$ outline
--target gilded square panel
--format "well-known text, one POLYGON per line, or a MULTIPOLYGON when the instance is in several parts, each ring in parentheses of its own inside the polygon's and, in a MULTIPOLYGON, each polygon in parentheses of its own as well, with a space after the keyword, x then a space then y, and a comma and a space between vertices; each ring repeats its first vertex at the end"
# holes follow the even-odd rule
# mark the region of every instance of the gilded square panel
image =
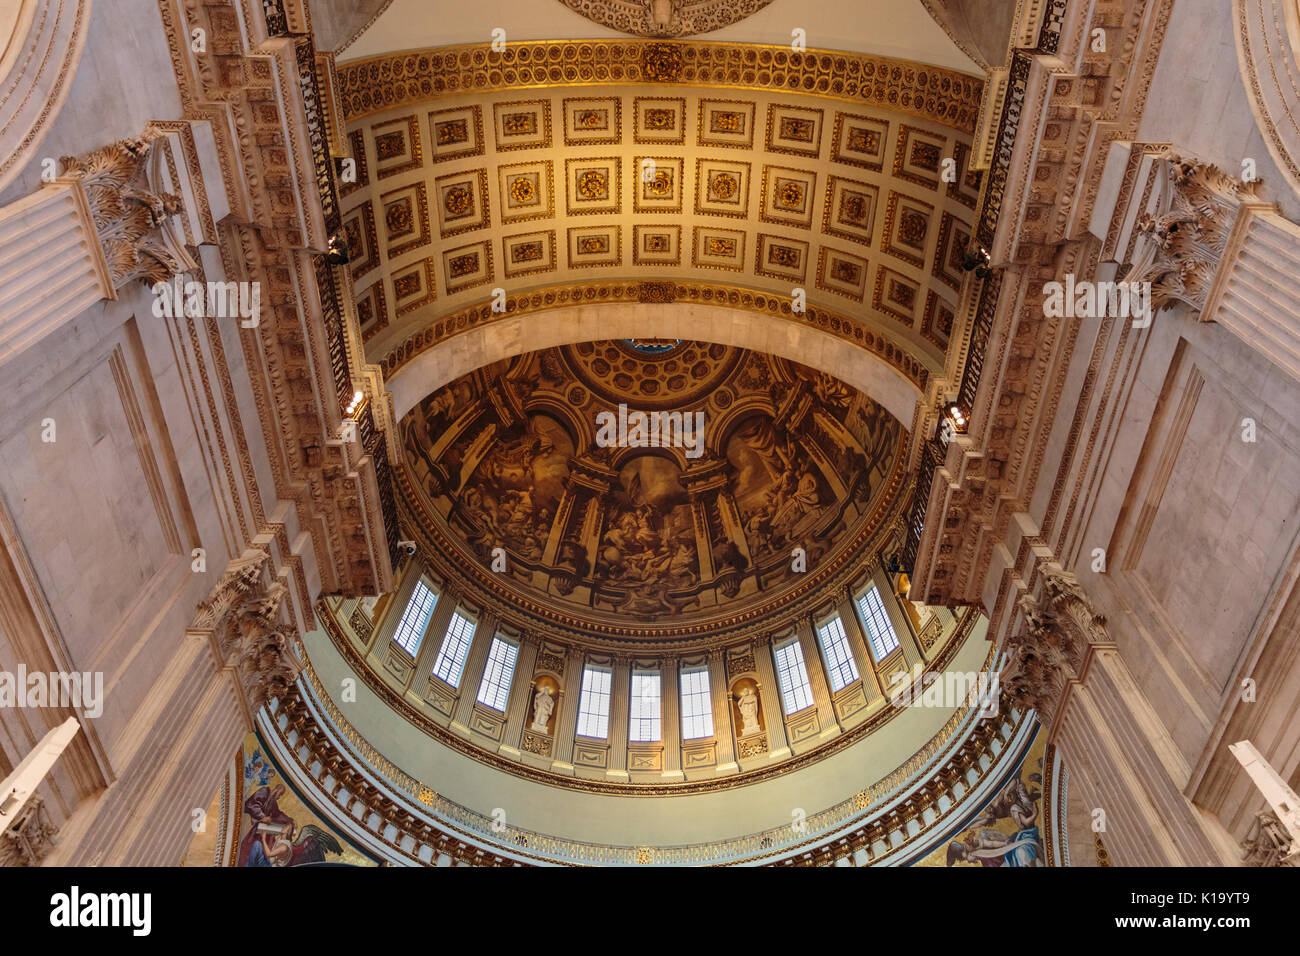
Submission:
POLYGON ((488 240, 481 240, 473 243, 441 252, 444 277, 444 286, 448 294, 454 294, 479 285, 491 282, 493 278, 493 268, 491 247, 488 240))
POLYGON ((439 230, 442 238, 446 238, 484 227, 489 224, 489 208, 486 169, 474 169, 446 175, 436 178, 434 184, 439 230))
POLYGON ((686 114, 686 99, 681 97, 635 97, 633 107, 633 138, 637 144, 682 144, 685 140, 686 114))
POLYGON ((616 225, 577 227, 568 228, 567 233, 568 260, 570 268, 619 265, 621 261, 621 236, 620 227, 616 225))
POLYGON ((622 141, 622 105, 619 96, 604 97, 587 97, 565 98, 562 103, 565 144, 570 145, 616 144, 622 141))
POLYGON ((379 264, 379 258, 374 211, 369 201, 364 201, 358 206, 343 214, 343 228, 350 255, 350 268, 354 280, 364 275, 379 264))
POLYGON ((932 291, 927 294, 927 300, 922 322, 921 334, 942 351, 946 351, 950 342, 955 319, 955 307, 932 291))
POLYGON ((436 294, 435 271, 436 267, 434 258, 430 257, 423 261, 393 272, 392 284, 396 315, 400 317, 435 300, 436 294))
POLYGON ((478 104, 431 111, 428 115, 430 160, 434 163, 480 155, 484 152, 484 135, 482 109, 478 104))
POLYGON ((888 198, 881 246, 882 250, 909 264, 920 268, 924 267, 925 250, 934 216, 934 207, 928 204, 891 190, 888 198))
POLYGON ((768 108, 766 135, 767 151, 816 158, 820 153, 824 115, 824 110, 773 103, 768 108))
POLYGON ((423 163, 418 117, 414 115, 375 124, 371 127, 375 153, 375 168, 378 179, 383 179, 418 167, 423 163))
POLYGON ((861 114, 837 112, 833 134, 831 157, 832 161, 878 172, 883 170, 889 133, 889 125, 887 121, 861 114))
POLYGON ((955 291, 960 291, 965 275, 963 264, 966 251, 971 246, 971 232, 969 226, 945 212, 941 216, 939 234, 932 269, 934 275, 955 291))
POLYGON ((338 176, 340 197, 346 197, 356 190, 368 185, 370 181, 364 130, 358 129, 347 135, 351 156, 335 159, 338 176), (346 159, 352 159, 351 172, 345 179, 346 170, 350 167, 345 165, 346 159))
POLYGON ((810 246, 807 242, 759 233, 756 242, 757 250, 755 264, 755 272, 774 278, 803 283, 807 273, 810 246))
POLYGON ((507 236, 502 239, 503 254, 502 265, 504 275, 508 278, 531 274, 550 272, 556 270, 556 238, 554 230, 544 230, 507 236))
POLYGON ((947 139, 918 128, 901 124, 892 168, 894 175, 906 181, 932 189, 939 187, 942 164, 945 158, 953 158, 947 150, 947 139))
POLYGON ((683 171, 683 160, 679 157, 656 157, 636 156, 632 167, 636 176, 634 192, 634 211, 639 212, 679 213, 682 209, 683 171))
POLYGON ((754 145, 756 104, 752 101, 701 98, 699 103, 697 133, 697 145, 752 149, 754 145))
POLYGON ((700 158, 696 162, 695 209, 696 214, 745 218, 748 214, 748 207, 751 163, 700 158))
POLYGON ((864 299, 869 275, 869 262, 864 258, 832 248, 823 246, 819 251, 817 274, 817 283, 818 287, 861 303, 864 299))
POLYGON ((550 101, 545 99, 497 103, 493 105, 495 143, 497 151, 506 151, 533 148, 549 148, 551 144, 551 112, 550 101))
POLYGON ((873 304, 877 309, 894 317, 910 328, 914 327, 916 315, 920 305, 921 291, 919 283, 899 273, 884 266, 879 266, 873 290, 873 304))
POLYGON ((779 166, 765 166, 763 170, 760 217, 764 221, 807 228, 812 224, 816 203, 816 174, 808 171, 779 166))
POLYGON ((510 164, 504 164, 498 167, 498 183, 501 222, 508 223, 554 217, 553 168, 551 160, 510 164))
POLYGON ((367 340, 389 323, 389 318, 383 280, 382 278, 363 290, 355 293, 358 318, 363 340, 367 340))
POLYGON ((636 265, 678 266, 681 262, 681 226, 676 224, 650 225, 636 224, 633 229, 633 260, 636 265))
POLYGON ((565 160, 567 214, 571 216, 616 213, 621 209, 621 160, 617 157, 594 157, 565 160))
POLYGON ((423 181, 382 194, 380 202, 382 212, 387 256, 390 260, 427 244, 430 240, 430 222, 425 182, 423 181))
POLYGON ((722 269, 734 271, 743 271, 745 267, 745 251, 746 233, 741 230, 722 229, 710 226, 695 226, 694 231, 694 239, 692 251, 692 266, 697 267, 722 269))
POLYGON ((827 186, 825 204, 822 215, 823 231, 827 234, 837 236, 867 245, 871 245, 878 197, 878 188, 868 183, 831 176, 827 186))

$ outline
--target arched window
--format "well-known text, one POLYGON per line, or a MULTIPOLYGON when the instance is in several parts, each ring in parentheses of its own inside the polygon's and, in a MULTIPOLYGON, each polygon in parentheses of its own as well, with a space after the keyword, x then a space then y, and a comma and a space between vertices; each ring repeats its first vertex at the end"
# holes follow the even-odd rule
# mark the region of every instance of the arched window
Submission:
POLYGON ((417 583, 399 622, 393 640, 409 654, 415 657, 437 601, 437 594, 421 580, 417 583))
POLYGON ((444 640, 434 665, 433 673, 452 687, 458 686, 465 660, 474 635, 475 622, 457 610, 453 615, 444 640))
POLYGON ((809 680, 800 644, 797 637, 774 650, 778 677, 781 688, 784 711, 787 716, 811 706, 813 702, 809 680))
POLYGON ((604 739, 608 737, 608 728, 610 705, 610 690, 612 673, 610 668, 588 665, 584 669, 582 688, 580 696, 577 733, 581 736, 604 739))
POLYGON ((869 637, 869 642, 874 658, 879 662, 899 648, 899 640, 882 602, 878 589, 873 585, 857 598, 858 610, 869 637))
POLYGON ((818 636, 829 674, 832 693, 837 693, 860 678, 849 646, 842 621, 837 614, 820 624, 817 630, 818 636))
POLYGON ((632 673, 629 715, 629 740, 633 742, 653 742, 661 739, 661 679, 658 670, 639 670, 632 673))
POLYGON ((519 649, 517 645, 496 635, 493 640, 477 697, 478 702, 498 711, 505 712, 507 702, 519 649))
POLYGON ((682 722, 682 739, 689 740, 712 737, 714 733, 712 715, 709 675, 707 666, 697 666, 683 669, 680 675, 680 687, 682 722))

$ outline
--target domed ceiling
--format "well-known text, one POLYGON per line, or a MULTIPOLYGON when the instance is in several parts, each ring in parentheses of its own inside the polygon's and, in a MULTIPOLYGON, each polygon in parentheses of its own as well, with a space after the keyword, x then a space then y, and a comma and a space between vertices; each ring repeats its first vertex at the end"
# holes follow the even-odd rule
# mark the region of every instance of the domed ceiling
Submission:
POLYGON ((876 403, 827 374, 759 352, 693 341, 601 341, 532 352, 476 371, 433 393, 400 423, 406 461, 398 473, 408 508, 442 553, 481 588, 533 614, 615 635, 671 625, 675 637, 715 624, 756 618, 822 588, 849 565, 893 514, 903 478, 905 428, 876 403))

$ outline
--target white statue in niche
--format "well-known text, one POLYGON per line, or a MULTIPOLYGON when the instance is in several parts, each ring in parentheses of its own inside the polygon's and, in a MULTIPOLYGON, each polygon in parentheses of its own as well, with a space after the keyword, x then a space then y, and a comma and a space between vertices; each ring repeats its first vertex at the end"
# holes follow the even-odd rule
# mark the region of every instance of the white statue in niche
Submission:
POLYGON ((737 698, 737 705, 742 717, 742 725, 740 736, 745 737, 759 733, 761 729, 758 722, 759 698, 752 687, 746 686, 737 698))
POLYGON ((548 733, 548 723, 555 705, 550 688, 545 685, 538 687, 533 700, 534 718, 531 727, 534 732, 548 733))

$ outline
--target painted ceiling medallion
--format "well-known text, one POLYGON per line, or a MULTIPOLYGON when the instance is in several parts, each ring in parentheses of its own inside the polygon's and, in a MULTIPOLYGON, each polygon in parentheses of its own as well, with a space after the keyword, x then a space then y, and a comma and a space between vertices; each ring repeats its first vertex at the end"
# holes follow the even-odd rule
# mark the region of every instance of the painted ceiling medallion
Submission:
POLYGON ((683 37, 711 32, 742 20, 768 5, 772 0, 559 0, 566 6, 588 19, 607 27, 633 36, 652 37, 668 36, 683 37))

